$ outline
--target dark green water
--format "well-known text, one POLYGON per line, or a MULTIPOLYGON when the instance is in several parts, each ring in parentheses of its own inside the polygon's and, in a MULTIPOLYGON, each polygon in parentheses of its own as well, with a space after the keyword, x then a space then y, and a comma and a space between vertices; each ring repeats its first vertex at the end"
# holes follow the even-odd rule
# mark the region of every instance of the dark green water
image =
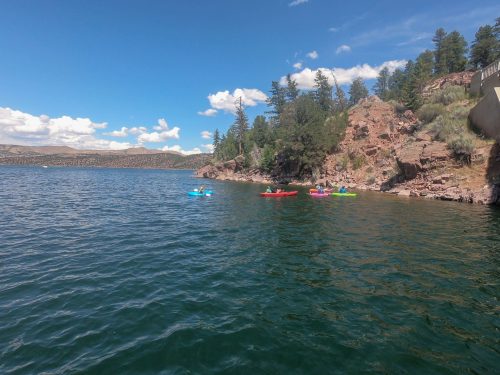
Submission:
POLYGON ((295 198, 269 199, 256 196, 263 186, 207 181, 216 193, 212 198, 189 198, 185 192, 200 183, 187 172, 132 170, 68 169, 0 167, 0 374, 168 374, 172 373, 283 374, 402 373, 415 374, 500 373, 500 257, 500 211, 494 208, 454 203, 400 198, 366 192, 354 199, 341 198, 313 199, 303 195, 295 198))

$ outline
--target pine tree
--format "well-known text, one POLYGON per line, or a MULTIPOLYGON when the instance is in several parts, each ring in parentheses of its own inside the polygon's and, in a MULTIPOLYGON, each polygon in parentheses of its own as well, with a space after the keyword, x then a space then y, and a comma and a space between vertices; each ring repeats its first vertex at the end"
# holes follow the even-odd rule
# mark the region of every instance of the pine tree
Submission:
POLYGON ((330 111, 331 109, 332 87, 329 83, 327 77, 323 74, 321 70, 318 70, 316 74, 315 80, 315 85, 316 91, 314 92, 316 101, 319 105, 324 111, 330 111))
POLYGON ((248 130, 248 120, 242 104, 241 96, 236 104, 236 115, 235 122, 232 127, 234 135, 238 144, 239 155, 243 154, 243 143, 246 134, 248 130))
POLYGON ((447 58, 447 52, 443 43, 447 35, 443 27, 436 30, 435 35, 432 40, 435 44, 434 59, 435 63, 434 68, 434 73, 437 75, 443 75, 448 73, 447 58))
POLYGON ((470 61, 472 65, 476 68, 483 68, 495 61, 498 56, 498 53, 500 41, 495 37, 494 29, 495 28, 489 25, 485 25, 480 27, 476 33, 474 42, 472 44, 470 54, 470 61))
POLYGON ((298 85, 296 81, 292 79, 290 74, 289 73, 286 77, 287 81, 287 86, 286 97, 288 100, 293 102, 298 96, 299 95, 299 91, 297 87, 298 85))
POLYGON ((389 88, 389 81, 390 73, 388 68, 384 67, 379 73, 378 78, 377 76, 377 81, 374 86, 374 91, 377 96, 381 99, 383 100, 387 100, 387 96, 389 88))
POLYGON ((213 155, 217 158, 218 155, 220 150, 219 151, 221 141, 219 131, 218 129, 215 129, 213 137, 213 155))
POLYGON ((459 72, 464 71, 467 63, 466 53, 467 51, 467 43, 464 37, 457 31, 453 31, 445 37, 443 41, 443 45, 446 52, 446 59, 447 69, 449 73, 459 72))
POLYGON ((347 103, 346 96, 343 89, 341 87, 338 83, 336 78, 334 74, 332 73, 333 78, 335 87, 335 92, 336 98, 334 102, 334 112, 342 112, 346 109, 348 104, 347 103))
POLYGON ((254 120, 252 130, 253 128, 253 139, 255 143, 259 148, 263 148, 266 143, 268 140, 268 128, 269 130, 268 124, 265 117, 261 115, 257 115, 254 120))
POLYGON ((389 88, 388 99, 392 99, 394 100, 401 101, 403 97, 403 92, 406 79, 405 73, 400 69, 396 69, 390 77, 389 80, 389 88))
POLYGON ((358 103, 358 101, 364 98, 368 97, 368 91, 364 83, 363 79, 360 77, 358 78, 357 78, 353 81, 349 90, 349 104, 352 106, 358 103))
POLYGON ((274 122, 278 122, 280 116, 283 111, 284 107, 286 104, 286 95, 287 93, 285 88, 280 85, 278 81, 272 81, 272 86, 270 92, 271 94, 267 100, 267 105, 272 108, 268 113, 270 113, 274 122))

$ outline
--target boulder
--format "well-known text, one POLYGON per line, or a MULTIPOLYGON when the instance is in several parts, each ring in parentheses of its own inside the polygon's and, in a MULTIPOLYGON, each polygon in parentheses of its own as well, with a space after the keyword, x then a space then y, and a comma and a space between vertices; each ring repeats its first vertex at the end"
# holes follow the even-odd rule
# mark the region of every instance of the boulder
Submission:
POLYGON ((422 169, 422 165, 420 160, 423 149, 423 145, 419 143, 415 143, 408 145, 401 150, 400 151, 396 158, 398 164, 405 178, 408 180, 414 179, 422 169))

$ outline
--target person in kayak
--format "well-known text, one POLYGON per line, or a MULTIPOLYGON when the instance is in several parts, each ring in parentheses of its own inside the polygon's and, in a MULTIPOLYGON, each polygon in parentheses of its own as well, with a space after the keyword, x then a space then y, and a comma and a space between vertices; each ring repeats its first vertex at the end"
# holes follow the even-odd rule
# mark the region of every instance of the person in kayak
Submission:
POLYGON ((322 194, 324 194, 324 189, 322 185, 320 184, 319 183, 316 187, 317 191, 317 193, 322 194))
POLYGON ((348 192, 346 187, 343 185, 339 190, 338 192, 341 193, 346 193, 348 192))
POLYGON ((198 190, 199 193, 203 194, 205 190, 204 184, 203 186, 202 184, 198 190))
POLYGON ((267 186, 266 193, 272 193, 273 192, 270 186, 267 186))

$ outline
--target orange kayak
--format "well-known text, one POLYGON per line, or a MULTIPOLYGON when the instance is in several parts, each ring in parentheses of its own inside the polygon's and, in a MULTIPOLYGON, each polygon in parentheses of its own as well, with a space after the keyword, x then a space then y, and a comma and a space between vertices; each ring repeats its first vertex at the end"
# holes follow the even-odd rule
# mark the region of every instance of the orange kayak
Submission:
POLYGON ((296 196, 298 193, 298 191, 284 191, 286 192, 272 193, 267 193, 265 192, 260 194, 261 197, 279 197, 296 196))

